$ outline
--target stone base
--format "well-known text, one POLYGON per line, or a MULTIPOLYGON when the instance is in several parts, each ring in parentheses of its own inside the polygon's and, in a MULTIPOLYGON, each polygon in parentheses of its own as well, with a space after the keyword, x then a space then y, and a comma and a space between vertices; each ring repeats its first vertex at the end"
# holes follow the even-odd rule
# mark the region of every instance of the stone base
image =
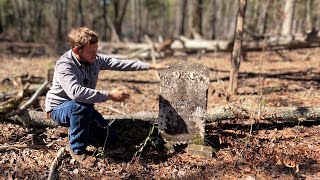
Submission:
POLYGON ((203 156, 206 157, 211 158, 212 156, 212 154, 213 150, 211 146, 198 145, 194 144, 189 144, 187 148, 186 147, 186 152, 190 154, 203 156))
POLYGON ((186 152, 190 154, 195 155, 211 158, 213 153, 213 149, 211 146, 207 146, 194 144, 182 144, 178 145, 173 142, 169 141, 167 141, 164 145, 166 149, 167 153, 182 152, 186 152))

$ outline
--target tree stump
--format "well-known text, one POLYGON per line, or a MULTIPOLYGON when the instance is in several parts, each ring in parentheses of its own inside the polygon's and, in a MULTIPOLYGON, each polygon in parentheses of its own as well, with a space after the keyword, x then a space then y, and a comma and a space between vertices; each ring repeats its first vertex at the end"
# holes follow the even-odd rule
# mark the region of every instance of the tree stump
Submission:
POLYGON ((159 112, 159 118, 158 122, 159 124, 160 134, 169 145, 182 144, 191 144, 204 145, 205 123, 207 111, 207 102, 209 79, 209 70, 204 66, 199 64, 187 62, 183 62, 179 62, 173 65, 168 69, 160 72, 160 80, 161 78, 160 87, 159 112))

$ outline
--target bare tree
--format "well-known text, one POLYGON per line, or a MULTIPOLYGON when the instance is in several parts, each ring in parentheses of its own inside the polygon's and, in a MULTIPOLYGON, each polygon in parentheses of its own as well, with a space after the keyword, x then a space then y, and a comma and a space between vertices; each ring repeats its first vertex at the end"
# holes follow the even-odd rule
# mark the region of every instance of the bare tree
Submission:
POLYGON ((258 26, 258 33, 265 34, 267 29, 267 22, 269 9, 270 1, 268 0, 264 0, 264 2, 262 6, 262 10, 260 16, 259 15, 258 26))
POLYGON ((187 0, 183 0, 181 4, 181 19, 180 30, 179 28, 180 35, 185 35, 186 32, 185 27, 186 22, 187 14, 186 15, 187 11, 188 2, 187 0))
POLYGON ((15 14, 17 21, 18 19, 19 29, 19 39, 22 40, 24 39, 23 34, 24 27, 23 16, 22 7, 21 9, 20 4, 18 0, 14 0, 10 2, 14 3, 13 4, 15 14))
POLYGON ((3 12, 1 11, 3 11, 1 7, 0 8, 0 34, 4 31, 3 22, 3 12))
POLYGON ((193 7, 194 15, 192 21, 192 27, 194 31, 194 33, 196 33, 200 35, 202 35, 202 25, 203 17, 202 19, 203 13, 203 2, 204 4, 203 0, 196 0, 195 5, 194 3, 195 7, 193 7))
POLYGON ((215 39, 216 37, 216 29, 217 17, 217 13, 218 7, 217 9, 217 4, 216 0, 214 0, 210 3, 212 3, 212 9, 210 17, 211 18, 210 21, 211 30, 210 39, 215 39))
POLYGON ((142 36, 142 5, 141 0, 136 0, 136 5, 135 3, 136 11, 134 12, 137 12, 137 19, 136 17, 137 22, 135 23, 137 26, 137 28, 136 28, 138 32, 137 33, 136 37, 136 41, 140 41, 140 40, 142 36))
POLYGON ((166 14, 168 14, 167 10, 166 1, 162 1, 161 3, 162 17, 161 15, 162 19, 162 33, 161 31, 162 36, 166 36, 167 35, 169 30, 167 24, 169 24, 168 19, 168 15, 166 14))
POLYGON ((63 4, 62 0, 57 0, 56 3, 56 10, 57 26, 57 39, 58 41, 62 41, 63 39, 62 27, 63 15, 63 4))
POLYGON ((78 13, 78 18, 80 26, 84 26, 85 25, 83 12, 82 1, 83 0, 79 0, 78 3, 78 11, 79 15, 78 13))
POLYGON ((102 9, 103 9, 103 13, 102 18, 103 16, 103 29, 102 40, 107 40, 107 34, 108 24, 107 20, 108 22, 107 17, 108 19, 107 14, 108 16, 107 11, 107 6, 108 8, 107 1, 105 0, 103 0, 103 4, 102 9))
POLYGON ((126 9, 129 1, 127 0, 115 0, 117 1, 113 1, 114 11, 114 23, 113 23, 115 27, 117 33, 121 38, 122 30, 122 24, 124 17, 126 13, 126 9))
POLYGON ((247 3, 247 0, 239 0, 239 8, 237 16, 236 24, 236 28, 234 38, 234 43, 232 55, 231 60, 231 64, 230 81, 229 90, 231 95, 233 95, 237 94, 238 84, 238 74, 241 61, 242 57, 242 48, 243 34, 245 15, 245 11, 247 3))
POLYGON ((187 0, 187 14, 186 21, 187 19, 185 26, 186 24, 185 29, 186 27, 185 31, 185 35, 188 37, 191 37, 192 36, 193 24, 194 8, 195 0, 187 0))
POLYGON ((284 19, 282 25, 281 31, 281 35, 287 36, 291 35, 292 31, 294 16, 296 1, 297 0, 287 0, 285 1, 284 14, 284 19))
POLYGON ((305 3, 305 24, 304 22, 305 31, 307 32, 311 31, 312 27, 311 16, 311 0, 306 0, 305 3))

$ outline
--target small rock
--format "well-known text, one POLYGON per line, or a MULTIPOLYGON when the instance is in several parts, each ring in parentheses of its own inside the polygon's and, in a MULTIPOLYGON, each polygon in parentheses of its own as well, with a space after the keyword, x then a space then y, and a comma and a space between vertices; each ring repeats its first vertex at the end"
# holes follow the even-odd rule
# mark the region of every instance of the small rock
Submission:
POLYGON ((74 174, 78 174, 79 172, 79 170, 77 169, 75 169, 71 172, 74 174))

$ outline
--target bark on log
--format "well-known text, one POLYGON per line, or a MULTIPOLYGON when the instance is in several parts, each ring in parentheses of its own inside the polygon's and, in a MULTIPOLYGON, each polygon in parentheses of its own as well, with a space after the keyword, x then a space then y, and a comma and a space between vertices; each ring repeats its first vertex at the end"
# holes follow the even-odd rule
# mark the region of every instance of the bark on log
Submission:
MULTIPOLYGON (((262 107, 260 113, 258 109, 259 108, 236 106, 224 106, 220 107, 217 107, 207 110, 206 123, 217 122, 227 120, 233 120, 237 119, 241 121, 251 118, 264 120, 272 122, 298 122, 310 120, 314 120, 316 121, 320 120, 320 107, 262 107)), ((46 114, 41 111, 36 111, 28 110, 22 115, 9 117, 8 120, 21 124, 25 124, 26 126, 41 127, 58 127, 52 120, 46 120, 46 114)), ((159 112, 139 112, 139 113, 127 115, 108 115, 102 116, 106 119, 119 121, 123 120, 144 121, 148 121, 153 124, 157 123, 159 112)))
MULTIPOLYGON (((26 126, 39 127, 37 128, 46 127, 57 127, 57 125, 51 120, 47 120, 46 117, 46 113, 39 111, 28 110, 23 113, 22 114, 13 116, 8 118, 8 120, 26 126)), ((147 121, 153 124, 157 122, 158 116, 158 112, 142 112, 138 113, 129 115, 108 115, 102 116, 106 119, 111 120, 109 121, 118 120, 131 120, 135 121, 136 120, 143 121, 147 121)))
POLYGON ((262 107, 260 111, 255 107, 228 106, 224 107, 219 107, 213 108, 208 111, 207 122, 211 122, 224 120, 239 119, 246 119, 251 118, 265 120, 273 122, 296 122, 308 120, 320 120, 320 107, 262 107))

